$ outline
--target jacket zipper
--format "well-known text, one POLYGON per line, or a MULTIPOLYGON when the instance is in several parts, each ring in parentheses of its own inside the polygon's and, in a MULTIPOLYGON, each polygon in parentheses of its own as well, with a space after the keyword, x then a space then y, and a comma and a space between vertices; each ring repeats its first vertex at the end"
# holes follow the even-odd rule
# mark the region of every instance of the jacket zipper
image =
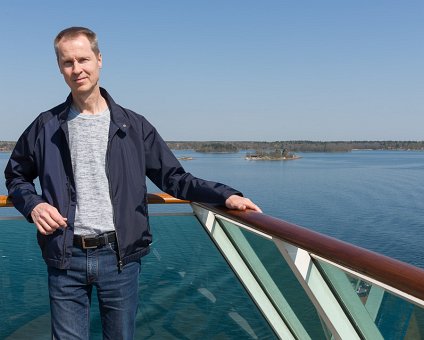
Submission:
MULTIPOLYGON (((66 175, 66 182, 68 197, 68 203, 66 207, 66 218, 68 218, 71 202, 72 202, 71 197, 71 190, 70 177, 66 175)), ((63 238, 62 259, 62 267, 66 257, 66 240, 67 230, 69 226, 68 224, 64 229, 63 238)), ((69 140, 67 132, 67 127, 65 128, 64 129, 63 125, 67 126, 66 125, 62 123, 60 127, 61 129, 64 134, 67 146, 68 146, 67 151, 68 149, 68 161, 71 162, 70 157, 69 144, 69 140)), ((72 164, 71 166, 70 164, 71 168, 72 170, 72 164)))
POLYGON ((123 265, 120 249, 119 243, 119 239, 117 230, 116 221, 115 206, 112 193, 109 164, 110 154, 110 146, 113 136, 109 139, 108 144, 106 162, 106 172, 108 180, 109 192, 110 197, 112 206, 113 224, 114 224, 116 236, 117 249, 118 257, 118 265, 119 271, 122 271, 123 265))
MULTIPOLYGON (((68 218, 69 211, 71 203, 71 195, 70 180, 68 175, 67 178, 67 184, 66 182, 67 188, 68 198, 68 202, 66 210, 66 218, 68 218)), ((63 242, 62 257, 62 264, 66 257, 65 255, 66 253, 66 237, 68 226, 68 224, 65 228, 64 226, 63 242)))

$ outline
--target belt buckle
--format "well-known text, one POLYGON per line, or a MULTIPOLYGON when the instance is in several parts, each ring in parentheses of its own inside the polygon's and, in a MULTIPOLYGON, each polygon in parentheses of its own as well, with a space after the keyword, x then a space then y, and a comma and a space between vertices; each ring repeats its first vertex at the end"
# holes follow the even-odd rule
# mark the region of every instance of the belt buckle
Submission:
POLYGON ((93 249, 97 248, 97 245, 91 246, 87 246, 85 242, 86 242, 86 239, 96 239, 93 237, 88 237, 82 236, 82 248, 85 249, 93 249))

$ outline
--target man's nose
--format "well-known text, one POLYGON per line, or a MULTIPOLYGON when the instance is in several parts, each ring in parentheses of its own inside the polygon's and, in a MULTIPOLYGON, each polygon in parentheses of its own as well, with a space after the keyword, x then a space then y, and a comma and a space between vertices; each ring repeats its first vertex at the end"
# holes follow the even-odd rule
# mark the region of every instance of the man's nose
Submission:
POLYGON ((75 60, 73 64, 73 65, 72 69, 73 73, 80 73, 82 69, 81 66, 77 60, 75 60))

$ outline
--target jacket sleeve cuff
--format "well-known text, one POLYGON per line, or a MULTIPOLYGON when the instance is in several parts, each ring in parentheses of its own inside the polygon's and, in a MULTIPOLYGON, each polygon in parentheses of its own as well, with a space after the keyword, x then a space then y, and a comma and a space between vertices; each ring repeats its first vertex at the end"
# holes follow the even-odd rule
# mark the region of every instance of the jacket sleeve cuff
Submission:
POLYGON ((40 196, 36 195, 35 194, 34 198, 23 207, 22 214, 26 219, 29 223, 33 223, 33 220, 31 214, 33 210, 37 205, 41 203, 45 203, 45 202, 40 196))
POLYGON ((237 195, 243 197, 244 197, 242 193, 238 191, 234 190, 228 190, 223 193, 223 200, 222 205, 225 206, 225 203, 228 198, 233 195, 237 195))

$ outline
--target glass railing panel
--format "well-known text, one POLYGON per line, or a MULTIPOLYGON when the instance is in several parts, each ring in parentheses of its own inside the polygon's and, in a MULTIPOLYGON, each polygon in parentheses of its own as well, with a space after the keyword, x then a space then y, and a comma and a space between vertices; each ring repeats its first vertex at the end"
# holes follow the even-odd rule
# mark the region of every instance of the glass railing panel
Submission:
POLYGON ((0 338, 21 339, 27 338, 30 334, 32 338, 48 338, 50 327, 49 302, 48 297, 46 267, 41 258, 35 235, 35 228, 24 220, 4 220, 0 219, 0 228, 1 232, 0 245, 0 283, 1 287, 0 294, 0 338))
POLYGON ((194 216, 155 216, 150 218, 154 237, 151 254, 143 259, 141 282, 141 306, 137 323, 140 336, 157 338, 216 339, 271 339, 276 337, 261 314, 197 220, 194 216))
POLYGON ((263 288, 291 329, 294 334, 299 338, 304 339, 325 339, 331 338, 331 334, 320 318, 315 308, 289 266, 284 259, 272 240, 253 232, 227 220, 217 217, 221 225, 252 271, 263 288))
MULTIPOLYGON (((277 337, 198 221, 192 214, 179 216, 150 216, 151 228, 154 236, 151 253, 142 259, 142 271, 140 283, 140 307, 137 319, 136 338, 172 339, 176 338, 193 339, 203 338, 214 339, 273 339, 277 337)), ((2 288, 0 292, 0 338, 17 339, 27 338, 30 333, 32 338, 45 339, 50 338, 50 318, 46 268, 36 241, 34 226, 23 220, 4 220, 0 219, 0 227, 2 234, 0 241, 0 283, 2 288)), ((94 291, 93 294, 91 339, 101 339, 100 320, 94 291)))
POLYGON ((375 339, 379 338, 390 339, 424 339, 424 309, 390 292, 375 284, 366 281, 342 270, 342 269, 331 264, 320 260, 315 260, 328 280, 342 304, 346 306, 346 309, 354 322, 366 338, 375 339))

